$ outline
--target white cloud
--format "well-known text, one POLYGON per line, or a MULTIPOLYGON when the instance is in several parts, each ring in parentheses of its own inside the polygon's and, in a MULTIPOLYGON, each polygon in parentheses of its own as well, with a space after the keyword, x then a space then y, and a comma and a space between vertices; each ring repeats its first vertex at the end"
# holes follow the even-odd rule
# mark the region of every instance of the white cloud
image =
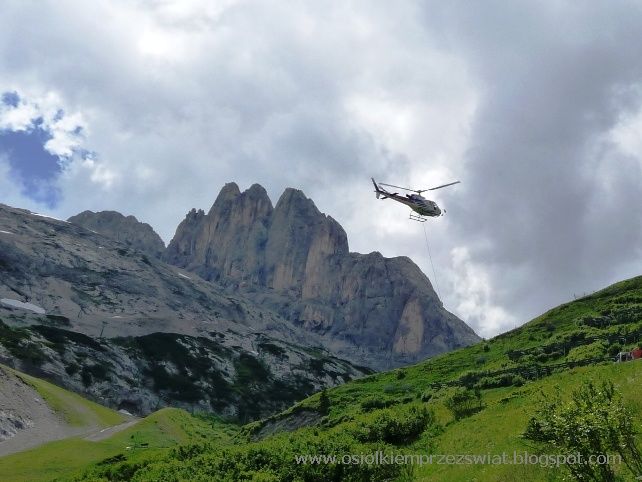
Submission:
POLYGON ((37 117, 38 113, 36 106, 21 101, 17 106, 13 107, 4 104, 0 104, 0 130, 23 131, 27 130, 32 127, 33 119, 37 117))
POLYGON ((47 151, 54 155, 64 158, 72 157, 73 153, 82 147, 83 141, 81 134, 81 130, 85 125, 81 114, 76 113, 69 115, 64 115, 59 118, 47 119, 44 128, 51 134, 52 138, 46 142, 44 146, 47 151))
POLYGON ((47 132, 52 137, 45 143, 44 147, 50 154, 65 158, 69 157, 82 146, 82 129, 87 126, 79 112, 71 113, 64 112, 64 104, 61 98, 55 93, 50 91, 42 93, 26 92, 21 88, 3 88, 4 92, 15 92, 20 99, 19 104, 15 106, 0 104, 0 130, 19 131, 28 131, 37 127, 47 132))
POLYGON ((619 121, 610 132, 610 138, 624 154, 635 157, 642 162, 642 110, 632 113, 630 112, 622 116, 619 121))
POLYGON ((451 295, 455 302, 454 310, 464 319, 476 321, 473 327, 481 336, 488 337, 516 326, 516 320, 509 315, 504 308, 493 304, 493 296, 492 279, 481 265, 477 264, 472 260, 467 248, 462 246, 451 249, 452 263, 453 268, 450 273, 451 295))
MULTIPOLYGON (((639 19, 622 7, 574 16, 564 32, 551 20, 551 5, 529 5, 528 16, 508 5, 483 8, 444 3, 337 2, 333 4, 201 0, 6 2, 0 24, 0 90, 24 93, 25 104, 14 112, 2 106, 0 124, 26 130, 37 112, 43 114, 54 137, 45 147, 68 161, 57 185, 63 196, 53 215, 65 217, 86 209, 116 209, 152 224, 167 242, 190 207, 209 208, 223 183, 234 180, 244 187, 259 181, 275 201, 286 186, 299 187, 345 227, 353 250, 410 256, 431 275, 421 226, 408 221, 406 207, 375 198, 368 178, 425 188, 460 178, 463 184, 429 194, 449 214, 426 224, 444 304, 486 336, 510 327, 578 291, 587 278, 598 284, 615 280, 639 259, 633 250, 639 233, 630 229, 613 252, 591 220, 618 212, 635 200, 639 188, 615 175, 609 182, 618 189, 601 192, 606 198, 592 198, 591 174, 608 168, 615 156, 611 151, 594 172, 581 162, 580 145, 614 127, 603 114, 613 84, 635 81, 639 61, 626 38, 637 35, 639 19), (563 272, 555 283, 545 282, 560 258, 563 272), (594 257, 602 260, 598 275, 583 270, 594 257), (88 160, 74 154, 79 147, 97 154, 88 160), (577 132, 572 128, 595 124, 602 127, 577 132), (596 239, 577 248, 579 240, 596 239), (621 65, 612 60, 629 55, 621 65), (61 107, 66 116, 55 121, 61 107), (547 260, 538 271, 531 266, 547 260), (608 30, 608 43, 600 38, 608 30)), ((612 141, 630 156, 639 156, 637 120, 623 120, 612 141)), ((8 185, 0 191, 0 201, 26 206, 32 202, 8 185)), ((555 18, 569 14, 562 7, 554 9, 555 18)))

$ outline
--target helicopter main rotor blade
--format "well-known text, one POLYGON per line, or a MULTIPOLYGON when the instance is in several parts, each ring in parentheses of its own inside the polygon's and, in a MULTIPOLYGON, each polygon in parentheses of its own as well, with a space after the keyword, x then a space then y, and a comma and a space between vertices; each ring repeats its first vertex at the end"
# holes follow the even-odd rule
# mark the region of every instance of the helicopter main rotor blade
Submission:
POLYGON ((460 181, 456 181, 446 184, 442 185, 428 189, 429 190, 435 190, 450 186, 455 184, 460 183, 460 181))
POLYGON ((412 192, 417 192, 417 190, 412 189, 394 185, 383 183, 379 183, 379 185, 391 187, 397 188, 412 192))

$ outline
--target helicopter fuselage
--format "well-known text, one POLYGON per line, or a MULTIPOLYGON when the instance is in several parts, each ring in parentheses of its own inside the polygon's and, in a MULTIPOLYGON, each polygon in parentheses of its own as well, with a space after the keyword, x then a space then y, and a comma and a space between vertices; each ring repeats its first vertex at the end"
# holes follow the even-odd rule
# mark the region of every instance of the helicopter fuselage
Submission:
POLYGON ((389 198, 408 206, 419 215, 424 216, 436 217, 441 215, 442 211, 435 202, 424 198, 423 196, 416 194, 399 195, 392 193, 382 193, 384 198, 389 198))
POLYGON ((456 181, 441 185, 428 189, 415 190, 397 185, 381 183, 379 184, 372 178, 371 178, 375 191, 377 199, 391 199, 406 205, 410 207, 415 212, 410 214, 410 219, 422 222, 427 221, 424 216, 435 217, 442 215, 446 210, 442 211, 434 201, 424 198, 421 194, 422 192, 435 190, 454 185, 461 181, 456 181), (391 192, 381 186, 385 186, 412 192, 409 194, 399 195, 399 192, 391 192))
POLYGON ((420 217, 424 216, 435 217, 440 216, 442 212, 435 202, 427 199, 417 193, 401 195, 387 191, 381 187, 372 179, 376 194, 378 199, 391 199, 406 205, 410 207, 420 217))

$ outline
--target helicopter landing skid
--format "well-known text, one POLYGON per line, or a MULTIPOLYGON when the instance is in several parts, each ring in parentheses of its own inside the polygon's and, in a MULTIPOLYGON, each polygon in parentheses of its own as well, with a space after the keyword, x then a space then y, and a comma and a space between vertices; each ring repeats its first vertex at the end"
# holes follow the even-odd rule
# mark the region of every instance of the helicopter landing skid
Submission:
POLYGON ((427 220, 428 219, 423 216, 417 214, 411 213, 410 212, 409 219, 411 220, 419 222, 426 222, 427 220))

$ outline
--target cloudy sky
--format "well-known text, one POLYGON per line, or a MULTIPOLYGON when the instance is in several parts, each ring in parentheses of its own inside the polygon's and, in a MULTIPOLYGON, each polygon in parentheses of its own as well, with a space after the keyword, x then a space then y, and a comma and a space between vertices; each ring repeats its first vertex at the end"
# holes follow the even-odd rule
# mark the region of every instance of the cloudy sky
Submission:
POLYGON ((556 304, 642 272, 642 5, 638 2, 458 2, 372 1, 310 2, 179 0, 44 1, 4 0, 0 6, 0 202, 64 218, 83 210, 115 209, 150 223, 168 243, 181 219, 191 207, 208 209, 224 182, 235 181, 244 189, 256 181, 266 187, 274 203, 286 186, 298 187, 345 227, 353 251, 412 256, 437 287, 446 306, 486 337, 513 328, 556 304), (374 198, 369 177, 395 184, 428 187, 459 179, 463 183, 430 194, 448 214, 423 224, 409 221, 407 207, 374 198), (424 227, 430 244, 435 271, 429 262, 424 227))

